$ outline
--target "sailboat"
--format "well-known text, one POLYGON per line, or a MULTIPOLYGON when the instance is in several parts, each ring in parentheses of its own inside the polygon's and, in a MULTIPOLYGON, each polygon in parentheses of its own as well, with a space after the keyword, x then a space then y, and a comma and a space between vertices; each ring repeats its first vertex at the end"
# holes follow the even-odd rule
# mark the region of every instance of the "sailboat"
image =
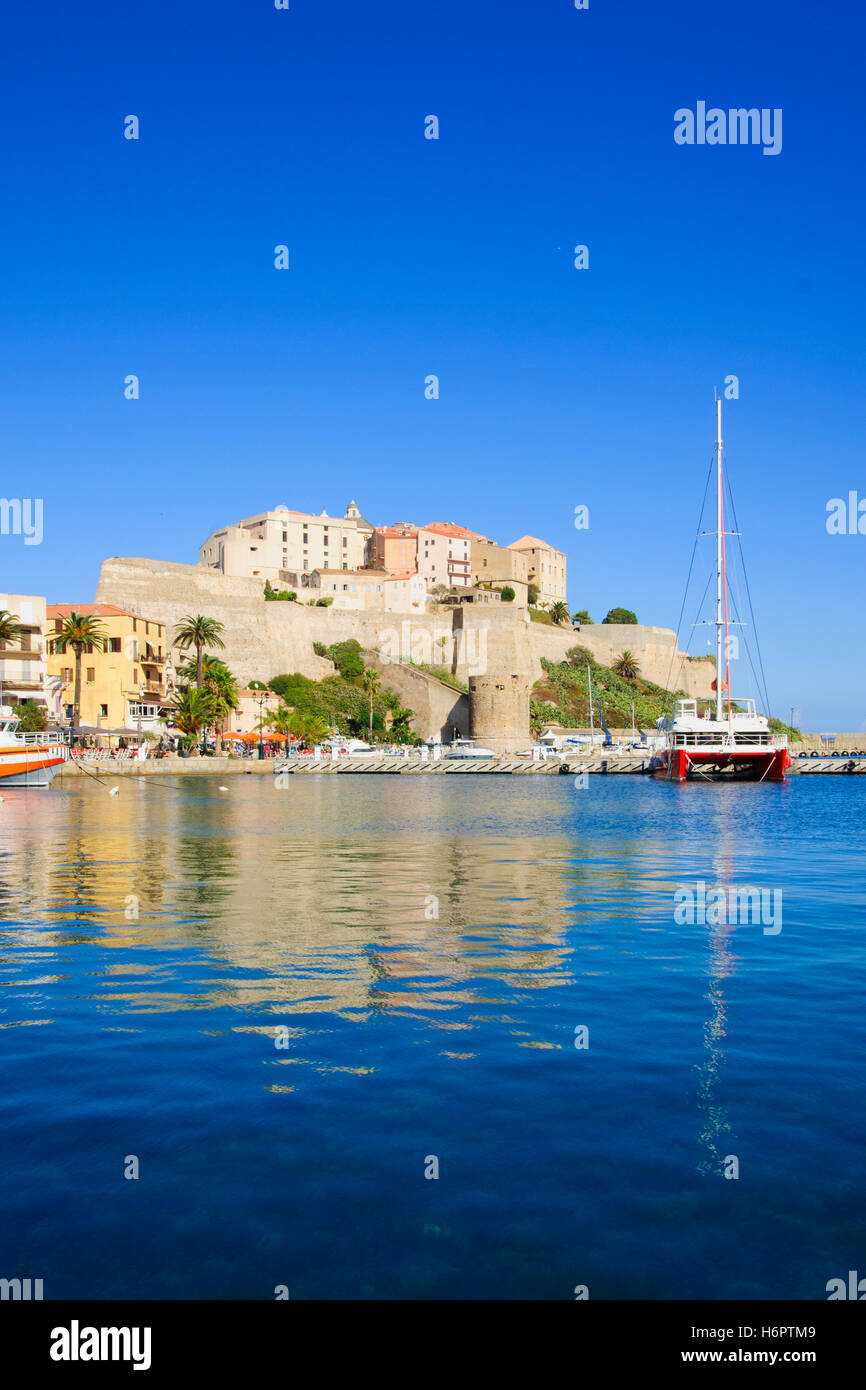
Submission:
POLYGON ((673 714, 657 721, 665 741, 650 762, 650 771, 655 778, 678 782, 696 779, 730 779, 775 782, 785 781, 791 760, 787 747, 787 736, 771 732, 767 717, 757 712, 755 701, 731 696, 728 630, 728 605, 723 498, 722 401, 717 396, 716 479, 716 677, 712 685, 716 697, 700 710, 698 699, 675 700, 673 714), (722 680, 724 652, 726 680, 722 680))

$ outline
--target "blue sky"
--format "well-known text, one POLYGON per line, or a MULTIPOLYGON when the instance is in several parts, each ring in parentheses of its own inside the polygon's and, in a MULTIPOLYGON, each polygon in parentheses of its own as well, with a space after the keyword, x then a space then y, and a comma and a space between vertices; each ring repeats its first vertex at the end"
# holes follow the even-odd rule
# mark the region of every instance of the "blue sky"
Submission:
POLYGON ((92 601, 102 558, 132 554, 191 562, 211 529, 277 504, 341 513, 351 496, 371 521, 452 519, 506 543, 529 531, 567 551, 570 601, 600 619, 611 605, 633 607, 641 621, 675 626, 714 434, 713 388, 736 373, 741 397, 726 406, 726 444, 774 713, 797 709, 805 729, 864 728, 864 537, 826 534, 827 499, 866 489, 862 450, 864 119, 856 68, 865 22, 852 4, 735 3, 694 6, 549 0, 379 4, 293 0, 287 13, 265 0, 225 3, 46 3, 6 14, 0 66, 3 190, 0 403, 4 441, 4 495, 44 498, 43 544, 0 535, 0 590, 45 593, 50 601, 92 601), (783 151, 674 144, 674 110, 712 105, 783 109, 783 151), (290 246, 291 270, 274 270, 274 246, 290 246), (140 117, 141 139, 123 139, 125 115, 140 117), (126 374, 140 376, 141 399, 124 400, 126 374), (590 507, 590 530, 574 530, 575 505, 590 507), (590 269, 574 270, 574 245, 589 246, 590 269), (440 117, 440 140, 424 140, 426 115, 440 117), (439 375, 440 400, 424 399, 424 378, 439 375))

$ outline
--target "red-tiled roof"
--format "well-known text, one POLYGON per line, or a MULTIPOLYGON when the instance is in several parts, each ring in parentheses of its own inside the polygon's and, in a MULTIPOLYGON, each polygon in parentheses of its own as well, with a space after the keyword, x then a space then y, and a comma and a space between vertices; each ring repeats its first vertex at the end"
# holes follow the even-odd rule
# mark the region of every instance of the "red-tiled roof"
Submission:
MULTIPOLYGON (((139 617, 126 610, 112 605, 102 604, 53 604, 46 607, 46 618, 64 618, 75 612, 83 616, 118 616, 139 617)), ((159 620, 142 618, 141 621, 157 622, 159 620)))
POLYGON ((428 524, 421 529, 456 538, 471 539, 475 533, 473 533, 450 522, 435 522, 428 524))

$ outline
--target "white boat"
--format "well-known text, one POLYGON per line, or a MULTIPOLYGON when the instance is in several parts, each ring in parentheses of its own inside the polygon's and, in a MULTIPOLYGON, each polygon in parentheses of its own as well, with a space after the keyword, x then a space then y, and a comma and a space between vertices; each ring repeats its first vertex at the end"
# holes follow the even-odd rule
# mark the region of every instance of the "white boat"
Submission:
POLYGON ((757 712, 754 700, 734 697, 731 692, 728 626, 728 594, 725 543, 726 533, 723 506, 722 402, 717 397, 716 476, 716 526, 714 534, 716 542, 716 609, 714 625, 716 632, 716 678, 712 684, 715 697, 700 704, 697 699, 680 699, 674 703, 673 715, 657 721, 665 743, 652 757, 649 770, 656 779, 683 782, 690 780, 723 777, 763 782, 784 782, 791 759, 787 750, 787 736, 771 732, 768 719, 757 712))
POLYGON ((456 760, 493 758, 497 755, 491 750, 477 745, 474 740, 470 739, 457 738, 452 741, 444 755, 444 760, 456 760))
POLYGON ((340 736, 335 736, 321 745, 325 751, 335 751, 340 755, 344 755, 352 757, 374 755, 378 752, 368 743, 362 740, 340 736))
POLYGON ((2 705, 0 709, 0 783, 4 787, 44 788, 48 786, 58 769, 67 760, 69 752, 67 744, 54 733, 19 733, 20 720, 14 715, 11 706, 2 705))

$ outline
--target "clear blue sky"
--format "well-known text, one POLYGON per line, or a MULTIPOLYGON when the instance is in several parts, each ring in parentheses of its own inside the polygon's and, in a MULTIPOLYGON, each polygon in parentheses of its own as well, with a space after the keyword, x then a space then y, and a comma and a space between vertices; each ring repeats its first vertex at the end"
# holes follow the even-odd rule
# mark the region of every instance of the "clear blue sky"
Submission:
POLYGON ((341 513, 351 496, 371 521, 453 519, 506 543, 530 531, 567 551, 570 602, 600 618, 614 604, 635 609, 641 621, 675 626, 714 432, 713 387, 735 372, 741 397, 726 407, 727 446, 774 713, 798 709, 805 729, 866 727, 863 591, 866 536, 829 537, 826 500, 866 486, 862 447, 864 358, 862 15, 855 3, 641 4, 594 0, 581 12, 569 0, 392 2, 293 0, 287 13, 271 3, 57 3, 7 8, 0 59, 3 184, 0 382, 6 495, 44 497, 44 543, 0 536, 0 588, 66 601, 92 601, 102 558, 136 554, 190 562, 212 528, 277 504, 341 513), (783 152, 674 144, 674 110, 707 105, 783 108, 783 152), (272 268, 277 243, 290 246, 291 270, 272 268), (123 139, 125 115, 140 116, 141 140, 123 139), (422 138, 426 114, 441 118, 439 142, 422 138), (575 244, 590 246, 590 270, 573 269, 575 244), (140 376, 141 400, 124 400, 123 378, 140 376), (590 506, 590 530, 574 531, 575 505, 590 506), (440 376, 440 400, 424 400, 424 377, 440 376))

